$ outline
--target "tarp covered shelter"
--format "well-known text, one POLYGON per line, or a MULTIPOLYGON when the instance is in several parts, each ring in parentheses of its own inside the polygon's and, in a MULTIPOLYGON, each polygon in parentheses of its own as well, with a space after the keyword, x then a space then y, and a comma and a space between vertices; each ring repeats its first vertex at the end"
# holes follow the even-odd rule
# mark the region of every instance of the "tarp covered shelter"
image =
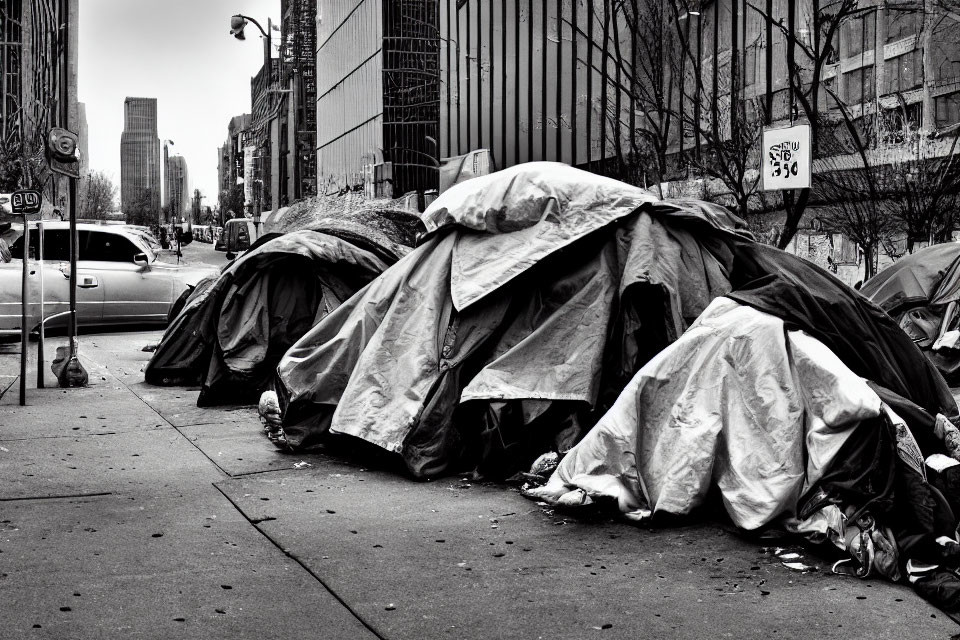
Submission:
POLYGON ((564 506, 605 499, 633 519, 692 513, 715 488, 735 525, 752 530, 786 518, 796 530, 846 547, 864 567, 896 580, 908 570, 918 591, 947 609, 960 611, 960 579, 943 568, 960 557, 955 537, 959 475, 927 473, 929 461, 940 455, 960 471, 957 406, 943 377, 888 315, 826 271, 791 254, 754 242, 739 220, 721 207, 698 201, 658 201, 644 190, 555 163, 531 163, 459 184, 440 196, 423 215, 429 235, 421 245, 308 331, 280 360, 275 383, 282 410, 282 442, 295 450, 345 434, 399 454, 412 476, 425 478, 457 470, 474 470, 490 478, 511 475, 545 451, 567 452, 554 476, 532 494, 564 506))
POLYGON ((642 189, 554 163, 531 163, 463 183, 443 194, 423 215, 430 237, 418 248, 306 334, 288 352, 279 365, 277 386, 285 411, 282 428, 291 447, 305 447, 331 433, 353 435, 400 454, 414 476, 429 476, 468 464, 502 472, 513 470, 547 447, 576 442, 645 362, 679 337, 715 297, 728 294, 818 336, 856 371, 931 412, 955 415, 955 404, 943 380, 888 317, 826 272, 790 254, 755 243, 739 228, 741 223, 723 208, 697 201, 660 202, 642 189))
POLYGON ((272 377, 276 365, 285 350, 318 321, 408 252, 420 224, 416 216, 396 211, 385 222, 381 212, 356 212, 353 216, 315 220, 311 229, 282 234, 267 234, 239 258, 227 265, 219 276, 198 285, 177 317, 172 321, 145 371, 146 382, 160 385, 202 384, 198 405, 253 403, 272 377), (393 224, 393 217, 403 224, 393 224))
POLYGON ((902 258, 883 270, 863 285, 861 292, 891 315, 951 383, 960 382, 960 351, 953 349, 939 349, 935 342, 946 330, 957 327, 956 303, 960 300, 960 243, 945 243, 927 247, 902 258))

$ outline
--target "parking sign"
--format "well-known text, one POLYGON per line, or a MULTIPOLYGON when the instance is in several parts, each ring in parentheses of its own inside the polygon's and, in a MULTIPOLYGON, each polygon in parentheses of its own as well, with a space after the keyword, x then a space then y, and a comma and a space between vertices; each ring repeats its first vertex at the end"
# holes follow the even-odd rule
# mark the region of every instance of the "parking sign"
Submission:
POLYGON ((18 190, 13 193, 11 197, 11 209, 14 215, 26 215, 39 213, 41 209, 42 199, 42 194, 36 190, 18 190))
POLYGON ((772 128, 764 129, 762 137, 762 187, 764 191, 809 188, 811 184, 811 164, 812 160, 810 130, 808 123, 784 128, 772 128))

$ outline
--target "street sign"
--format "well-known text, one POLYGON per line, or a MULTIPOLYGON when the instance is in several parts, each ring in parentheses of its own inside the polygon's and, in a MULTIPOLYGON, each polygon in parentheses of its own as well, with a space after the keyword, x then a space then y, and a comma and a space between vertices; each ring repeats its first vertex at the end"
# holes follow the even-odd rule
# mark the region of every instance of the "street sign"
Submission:
POLYGON ((765 128, 762 137, 762 187, 764 191, 810 188, 811 184, 811 169, 812 159, 810 129, 808 123, 784 128, 765 128))
POLYGON ((26 215, 39 213, 41 209, 42 199, 42 195, 40 191, 34 190, 16 190, 11 197, 11 208, 14 215, 26 215))

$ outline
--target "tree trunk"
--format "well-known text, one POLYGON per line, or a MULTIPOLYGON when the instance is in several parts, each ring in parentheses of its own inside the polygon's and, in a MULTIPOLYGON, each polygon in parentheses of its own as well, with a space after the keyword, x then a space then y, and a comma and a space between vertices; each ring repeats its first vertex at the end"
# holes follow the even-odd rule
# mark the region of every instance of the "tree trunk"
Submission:
POLYGON ((872 245, 868 245, 863 247, 864 264, 865 262, 863 281, 864 283, 875 275, 874 262, 874 257, 875 247, 872 245))
POLYGON ((786 214, 786 219, 777 242, 777 247, 781 249, 786 249, 798 230, 799 224, 809 198, 810 189, 802 189, 799 196, 795 199, 793 191, 784 191, 783 196, 784 207, 786 214))

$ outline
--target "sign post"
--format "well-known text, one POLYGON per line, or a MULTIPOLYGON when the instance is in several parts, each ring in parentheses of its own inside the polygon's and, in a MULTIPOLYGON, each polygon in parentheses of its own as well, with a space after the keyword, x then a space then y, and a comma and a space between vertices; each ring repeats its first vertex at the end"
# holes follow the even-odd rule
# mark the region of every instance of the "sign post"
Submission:
POLYGON ((783 128, 764 128, 762 136, 762 191, 802 189, 811 187, 812 157, 810 127, 807 123, 783 128))
POLYGON ((56 127, 50 130, 48 141, 48 159, 51 170, 67 177, 69 191, 70 253, 69 318, 68 328, 69 352, 63 366, 57 374, 59 387, 87 386, 88 375, 80 362, 77 354, 78 350, 76 302, 78 243, 76 223, 76 185, 79 175, 78 135, 63 128, 56 127))
POLYGON ((24 406, 26 402, 26 389, 29 324, 29 269, 30 247, 30 231, 27 215, 39 213, 42 196, 38 191, 28 190, 30 191, 17 191, 12 194, 11 203, 11 210, 14 215, 23 216, 24 223, 23 244, 21 307, 21 352, 19 398, 20 406, 24 406))

